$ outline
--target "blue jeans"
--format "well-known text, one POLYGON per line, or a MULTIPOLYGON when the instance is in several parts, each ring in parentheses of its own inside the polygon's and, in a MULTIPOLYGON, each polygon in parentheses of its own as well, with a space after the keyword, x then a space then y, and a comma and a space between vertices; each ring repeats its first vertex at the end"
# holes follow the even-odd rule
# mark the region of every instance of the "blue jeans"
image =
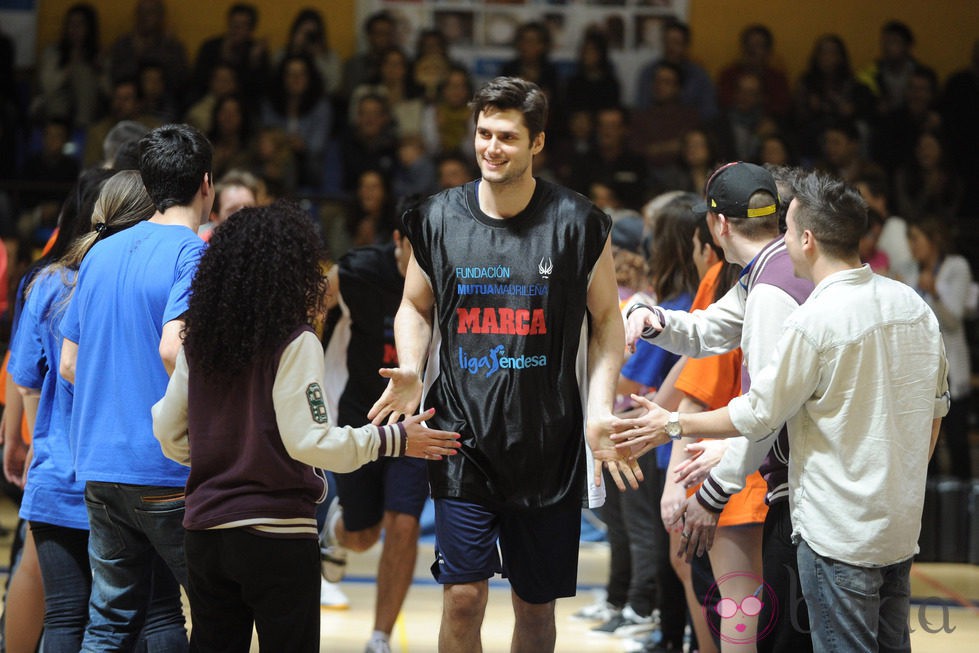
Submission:
POLYGON ((884 567, 858 567, 818 555, 803 541, 798 544, 798 564, 803 593, 808 604, 814 649, 821 652, 873 653, 879 652, 910 652, 910 575, 911 559, 884 567))
POLYGON ((92 579, 88 555, 88 531, 31 521, 30 526, 34 538, 43 581, 45 605, 43 647, 44 653, 77 653, 80 647, 87 622, 92 579))
POLYGON ((187 650, 188 644, 178 582, 186 586, 187 574, 183 543, 184 488, 129 485, 88 481, 86 485, 85 498, 90 522, 89 555, 93 576, 88 625, 81 650, 92 652, 132 650, 142 629, 146 650, 150 653, 187 650))

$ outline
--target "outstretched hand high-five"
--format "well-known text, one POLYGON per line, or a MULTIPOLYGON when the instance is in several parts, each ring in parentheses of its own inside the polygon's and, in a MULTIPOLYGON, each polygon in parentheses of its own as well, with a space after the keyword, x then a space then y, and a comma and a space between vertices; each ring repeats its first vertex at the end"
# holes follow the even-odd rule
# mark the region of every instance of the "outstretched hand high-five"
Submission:
POLYGON ((594 461, 595 485, 601 485, 603 467, 607 468, 611 477, 621 491, 626 491, 626 483, 634 489, 638 489, 639 482, 643 481, 643 475, 635 455, 628 448, 621 445, 617 445, 611 440, 612 428, 611 424, 612 416, 602 418, 589 418, 586 429, 586 434, 594 461))
POLYGON ((641 456, 654 448, 670 441, 664 430, 665 425, 669 417, 669 412, 644 396, 634 394, 630 396, 639 408, 645 409, 644 413, 636 417, 626 419, 618 418, 613 419, 610 426, 614 433, 611 438, 619 448, 628 451, 630 455, 641 456))
POLYGON ((422 381, 417 373, 403 368, 383 368, 378 371, 381 376, 389 379, 388 384, 381 396, 373 405, 367 416, 373 424, 378 425, 384 423, 393 424, 400 420, 402 416, 407 417, 413 415, 418 408, 421 401, 422 387, 422 381))
POLYGON ((429 409, 423 413, 405 418, 403 424, 406 434, 406 446, 405 455, 412 457, 433 460, 441 460, 443 456, 449 456, 457 454, 462 445, 458 440, 461 436, 457 433, 427 428, 423 423, 435 414, 435 409, 429 409))

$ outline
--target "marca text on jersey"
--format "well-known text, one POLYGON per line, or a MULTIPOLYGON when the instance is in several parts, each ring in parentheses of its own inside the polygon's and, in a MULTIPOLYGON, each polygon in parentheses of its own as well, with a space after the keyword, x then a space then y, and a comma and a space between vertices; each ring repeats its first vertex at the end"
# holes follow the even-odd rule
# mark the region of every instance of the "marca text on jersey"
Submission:
POLYGON ((457 308, 458 328, 458 333, 531 335, 547 334, 547 330, 543 308, 523 309, 487 307, 483 308, 457 308))

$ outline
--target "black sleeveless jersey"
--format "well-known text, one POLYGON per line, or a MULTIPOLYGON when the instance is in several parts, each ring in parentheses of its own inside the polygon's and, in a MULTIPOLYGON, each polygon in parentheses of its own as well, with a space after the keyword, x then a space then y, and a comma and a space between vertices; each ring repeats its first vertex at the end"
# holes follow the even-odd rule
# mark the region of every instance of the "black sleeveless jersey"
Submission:
POLYGON ((385 389, 388 381, 378 374, 378 368, 398 366, 394 337, 394 319, 403 295, 404 279, 398 271, 393 244, 355 248, 340 259, 338 271, 341 297, 341 315, 328 342, 326 350, 326 395, 331 417, 336 424, 360 425, 366 423, 368 411, 385 389))
POLYGON ((586 298, 590 275, 610 232, 610 219, 583 196, 537 178, 535 193, 525 210, 510 219, 493 219, 479 210, 476 181, 439 193, 405 215, 405 227, 419 265, 428 277, 435 296, 434 332, 426 370, 424 406, 437 409, 431 426, 462 433, 461 454, 428 464, 433 497, 461 498, 493 507, 533 508, 551 505, 569 496, 584 498, 586 485, 582 389, 586 381, 587 321, 586 298))

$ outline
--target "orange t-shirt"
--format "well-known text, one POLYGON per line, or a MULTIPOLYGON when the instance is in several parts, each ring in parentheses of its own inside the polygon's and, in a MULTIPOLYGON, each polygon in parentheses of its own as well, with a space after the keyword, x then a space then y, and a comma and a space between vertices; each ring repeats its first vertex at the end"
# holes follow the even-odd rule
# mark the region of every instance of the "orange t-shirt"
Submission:
MULTIPOLYGON (((709 411, 726 406, 731 399, 741 394, 742 352, 739 348, 727 353, 703 358, 689 358, 675 383, 675 388, 706 406, 709 411)), ((767 506, 764 501, 768 486, 757 471, 747 477, 745 488, 731 498, 721 514, 718 525, 723 527, 763 522, 767 513, 767 506)), ((723 262, 719 262, 710 268, 702 279, 691 307, 691 311, 705 308, 713 303, 723 262)))

